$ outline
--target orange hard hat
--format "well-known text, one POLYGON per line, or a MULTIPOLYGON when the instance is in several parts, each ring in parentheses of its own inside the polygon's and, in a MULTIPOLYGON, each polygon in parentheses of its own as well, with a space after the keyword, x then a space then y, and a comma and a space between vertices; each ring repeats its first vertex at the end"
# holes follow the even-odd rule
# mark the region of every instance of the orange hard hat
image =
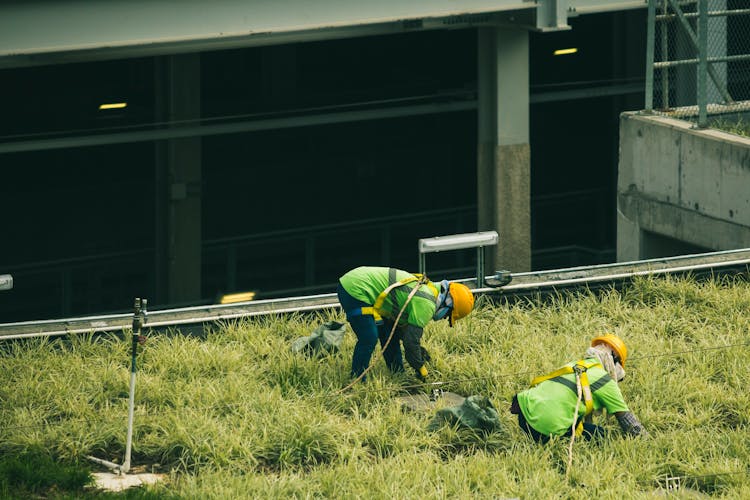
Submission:
POLYGON ((617 355, 619 357, 621 366, 624 368, 628 353, 627 348, 622 340, 618 336, 608 333, 592 339, 591 346, 595 346, 599 344, 605 344, 613 350, 617 355))
POLYGON ((450 326, 453 326, 454 322, 466 316, 472 311, 475 300, 474 295, 468 287, 460 283, 451 282, 448 291, 451 297, 453 304, 449 319, 450 326))

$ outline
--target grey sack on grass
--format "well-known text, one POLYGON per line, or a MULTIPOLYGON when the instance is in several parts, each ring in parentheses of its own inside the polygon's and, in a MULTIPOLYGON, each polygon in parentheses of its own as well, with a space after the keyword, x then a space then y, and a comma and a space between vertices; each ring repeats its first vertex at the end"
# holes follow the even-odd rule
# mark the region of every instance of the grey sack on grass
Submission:
POLYGON ((317 354, 320 355, 338 352, 342 341, 346 332, 346 324, 334 321, 330 321, 320 325, 314 330, 310 336, 301 337, 295 340, 292 345, 292 351, 296 353, 303 353, 309 355, 317 354))
POLYGON ((477 395, 473 395, 466 398, 461 405, 438 410, 428 426, 428 430, 433 431, 438 429, 446 422, 452 425, 487 432, 491 432, 500 428, 500 421, 498 413, 487 397, 477 395))

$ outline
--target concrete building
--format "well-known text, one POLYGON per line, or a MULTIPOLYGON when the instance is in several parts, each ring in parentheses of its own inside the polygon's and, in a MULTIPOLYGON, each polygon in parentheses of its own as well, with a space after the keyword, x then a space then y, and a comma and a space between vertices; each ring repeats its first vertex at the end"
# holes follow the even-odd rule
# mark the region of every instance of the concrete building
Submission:
POLYGON ((627 261, 750 247, 750 139, 713 129, 697 129, 689 122, 660 116, 625 113, 620 121, 621 149, 618 188, 617 261, 627 261))
MULTIPOLYGON (((146 296, 157 306, 213 301, 218 293, 256 288, 262 296, 327 291, 340 273, 357 264, 377 264, 416 268, 416 238, 491 229, 499 231, 502 242, 488 259, 488 266, 520 271, 614 260, 618 114, 643 107, 644 0, 429 0, 421 3, 340 1, 304 2, 220 1, 80 2, 27 1, 0 4, 0 72, 4 117, 0 130, 1 208, 8 216, 0 258, 0 273, 13 272, 16 286, 0 306, 0 321, 100 312, 129 307, 133 296, 146 296)), ((435 267, 447 276, 473 269, 472 253, 438 257, 435 267)))

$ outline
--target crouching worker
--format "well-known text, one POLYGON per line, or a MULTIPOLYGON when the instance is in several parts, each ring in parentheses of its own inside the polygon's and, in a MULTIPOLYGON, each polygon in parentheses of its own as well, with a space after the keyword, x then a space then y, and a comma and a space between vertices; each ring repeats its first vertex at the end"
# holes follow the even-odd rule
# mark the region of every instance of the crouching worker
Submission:
POLYGON ((624 434, 629 435, 647 434, 642 425, 625 403, 618 384, 625 376, 624 366, 627 358, 627 348, 620 338, 611 333, 593 339, 591 345, 581 360, 569 363, 554 372, 533 379, 531 388, 514 395, 510 413, 517 414, 519 427, 538 442, 546 443, 552 436, 570 434, 575 420, 576 435, 589 439, 603 434, 605 429, 590 422, 592 413, 605 408, 609 414, 614 414, 624 434))
POLYGON ((351 375, 359 378, 368 368, 376 343, 380 341, 384 359, 391 372, 400 372, 404 370, 402 358, 401 343, 407 361, 415 370, 420 381, 426 380, 428 373, 425 362, 429 361, 429 353, 420 345, 424 327, 432 320, 447 319, 452 327, 455 321, 469 314, 473 308, 474 296, 466 285, 445 280, 435 284, 424 277, 394 268, 380 267, 358 267, 348 272, 340 278, 337 292, 339 301, 357 338, 352 360, 351 375), (397 327, 392 327, 401 312, 397 327))

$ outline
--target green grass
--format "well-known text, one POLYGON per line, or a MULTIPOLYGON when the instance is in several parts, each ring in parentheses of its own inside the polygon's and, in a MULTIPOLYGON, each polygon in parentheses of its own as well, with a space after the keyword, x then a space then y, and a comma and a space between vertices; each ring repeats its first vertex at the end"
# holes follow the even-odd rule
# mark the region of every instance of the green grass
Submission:
MULTIPOLYGON (((501 415, 502 428, 486 436, 450 427, 426 431, 434 412, 405 412, 396 398, 415 382, 411 374, 390 375, 380 359, 367 382, 342 395, 337 392, 347 384, 354 335, 349 331, 339 354, 313 359, 291 353, 292 340, 309 333, 321 322, 342 317, 336 313, 265 317, 222 325, 202 339, 173 335, 152 336, 139 353, 132 464, 168 474, 165 483, 126 492, 127 498, 301 498, 324 497, 361 498, 570 498, 574 497, 647 498, 662 495, 666 476, 682 476, 680 495, 750 498, 749 366, 750 285, 740 278, 698 282, 685 278, 639 279, 622 291, 566 293, 542 302, 531 300, 499 305, 481 299, 477 310, 451 330, 444 322, 427 327, 424 342, 433 356, 432 375, 454 393, 488 395, 501 415), (530 441, 519 429, 507 407, 514 393, 527 387, 530 380, 580 356, 593 335, 608 331, 619 334, 629 346, 628 375, 621 386, 627 402, 651 434, 643 439, 622 438, 615 420, 598 418, 611 432, 611 439, 600 443, 575 442, 572 471, 566 475, 569 439, 560 438, 543 447, 530 441)), ((84 458, 88 454, 120 463, 125 453, 130 342, 116 337, 78 335, 62 341, 32 340, 1 345, 0 390, 0 496, 10 498, 118 497, 86 488, 89 472, 98 468, 84 458)))
POLYGON ((55 461, 42 449, 31 449, 20 453, 6 456, 0 463, 0 493, 5 497, 24 494, 29 496, 43 493, 55 488, 65 491, 80 491, 91 482, 91 477, 86 469, 69 464, 61 464, 55 461))
POLYGON ((714 121, 711 125, 711 127, 727 132, 745 137, 750 137, 750 124, 741 117, 734 119, 721 118, 714 121))

